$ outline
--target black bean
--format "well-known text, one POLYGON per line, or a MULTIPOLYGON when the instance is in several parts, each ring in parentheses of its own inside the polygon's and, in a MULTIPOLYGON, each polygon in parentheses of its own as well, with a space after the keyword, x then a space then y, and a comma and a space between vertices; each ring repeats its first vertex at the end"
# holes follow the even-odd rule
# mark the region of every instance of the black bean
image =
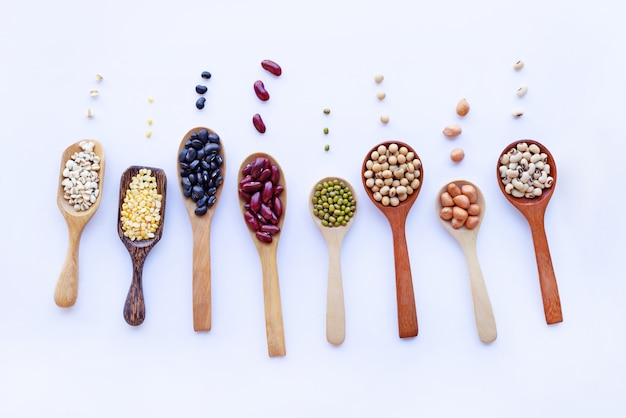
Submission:
POLYGON ((188 175, 187 178, 189 182, 192 186, 197 184, 197 178, 195 174, 192 173, 188 175))
POLYGON ((208 71, 204 71, 201 73, 201 77, 204 79, 210 79, 211 77, 211 73, 208 71))
POLYGON ((197 139, 191 141, 191 145, 194 149, 198 150, 203 148, 204 145, 201 140, 197 139))
POLYGON ((223 157, 221 155, 217 155, 215 158, 216 163, 221 166, 223 163, 223 157))
POLYGON ((207 205, 209 206, 213 206, 215 203, 217 199, 218 198, 214 195, 212 195, 208 198, 207 205))
POLYGON ((190 187, 188 188, 184 188, 183 191, 183 195, 188 198, 190 198, 192 193, 192 188, 190 187))
POLYGON ((218 143, 220 142, 220 138, 217 134, 213 133, 210 133, 208 136, 209 143, 210 142, 214 143, 218 143))
POLYGON ((193 185, 188 177, 182 177, 181 180, 181 184, 183 187, 184 188, 189 188, 193 185))
POLYGON ((204 144, 206 144, 208 141, 208 131, 205 129, 201 129, 197 134, 198 139, 204 144))
POLYGON ((197 207, 206 206, 207 204, 208 198, 206 195, 198 199, 196 203, 197 207))
POLYGON ((206 193, 209 197, 210 196, 214 195, 217 191, 217 187, 211 187, 207 189, 206 193))
POLYGON ((202 216, 206 214, 207 210, 208 209, 206 205, 198 207, 197 207, 194 212, 196 216, 202 216))
POLYGON ((196 92, 199 94, 205 94, 207 91, 207 87, 203 85, 197 85, 195 88, 196 92))
POLYGON ((194 171, 196 171, 200 164, 200 161, 196 159, 191 162, 189 166, 189 170, 193 172, 194 171))
POLYGON ((193 185, 191 196, 194 201, 196 201, 200 199, 204 196, 204 189, 203 187, 199 185, 195 185, 194 187, 193 185))
POLYGON ((198 109, 202 109, 204 108, 206 99, 204 97, 200 97, 196 102, 196 106, 198 109))
POLYGON ((182 149, 179 155, 179 162, 185 162, 186 157, 187 153, 187 150, 184 148, 182 149))
POLYGON ((202 160, 201 163, 202 168, 205 170, 210 170, 212 169, 211 165, 208 161, 204 160, 202 160))
POLYGON ((196 158, 197 153, 196 149, 192 148, 188 148, 186 152, 186 156, 185 158, 186 162, 190 163, 194 161, 196 158))
POLYGON ((220 151, 221 147, 219 144, 209 142, 211 143, 207 143, 205 147, 204 146, 205 154, 217 153, 220 151))

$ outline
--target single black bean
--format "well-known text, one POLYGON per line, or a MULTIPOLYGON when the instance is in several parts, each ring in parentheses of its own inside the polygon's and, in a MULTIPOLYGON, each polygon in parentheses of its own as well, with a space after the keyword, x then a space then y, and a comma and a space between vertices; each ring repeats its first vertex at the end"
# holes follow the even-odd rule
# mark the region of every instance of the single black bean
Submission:
POLYGON ((217 192, 217 187, 211 187, 207 189, 206 194, 210 196, 213 195, 217 192))
POLYGON ((209 196, 207 203, 208 206, 210 207, 214 205, 217 199, 218 198, 214 195, 210 195, 212 196, 209 196))
POLYGON ((191 146, 197 150, 202 149, 204 145, 200 139, 195 139, 191 141, 191 146))
POLYGON ((196 208, 194 212, 196 216, 202 216, 206 214, 208 209, 206 205, 204 205, 196 208))
POLYGON ((197 184, 197 178, 195 174, 194 173, 190 173, 187 177, 187 178, 189 182, 192 186, 197 184))
POLYGON ((200 199, 204 196, 204 189, 203 187, 199 185, 196 185, 192 187, 192 192, 191 196, 194 201, 198 201, 200 199))
POLYGON ((205 101, 206 101, 205 97, 200 97, 196 102, 196 107, 199 109, 203 109, 205 105, 205 101))
POLYGON ((201 164, 202 168, 206 170, 210 170, 212 169, 211 165, 208 161, 204 160, 202 160, 200 164, 201 164))
POLYGON ((204 79, 210 79, 212 75, 211 74, 209 71, 204 71, 201 73, 201 77, 204 79))
POLYGON ((184 188, 183 190, 183 194, 186 198, 190 198, 192 193, 192 187, 188 187, 190 188, 184 188))
POLYGON ((216 153, 220 151, 221 147, 219 144, 210 142, 206 144, 204 148, 206 154, 216 153))
POLYGON ((179 156, 179 162, 182 163, 186 161, 187 150, 184 148, 183 148, 180 153, 179 156))
POLYGON ((197 85, 195 88, 196 92, 199 94, 205 94, 207 91, 207 87, 203 85, 197 85))
POLYGON ((181 179, 181 184, 183 187, 184 188, 189 188, 193 185, 188 177, 184 177, 182 178, 181 179))
POLYGON ((200 165, 200 161, 196 159, 197 160, 194 160, 190 163, 189 168, 190 171, 196 171, 200 165))
POLYGON ((214 143, 220 143, 220 138, 217 134, 213 133, 209 133, 211 134, 208 134, 208 138, 209 142, 214 143))
POLYGON ((197 207, 206 206, 207 204, 208 198, 206 195, 198 199, 196 203, 197 207))
POLYGON ((186 151, 186 155, 185 158, 186 162, 190 163, 194 161, 196 159, 197 153, 196 149, 192 148, 188 148, 186 151))
POLYGON ((205 129, 201 129, 197 134, 197 138, 204 144, 206 144, 208 141, 208 131, 205 129))

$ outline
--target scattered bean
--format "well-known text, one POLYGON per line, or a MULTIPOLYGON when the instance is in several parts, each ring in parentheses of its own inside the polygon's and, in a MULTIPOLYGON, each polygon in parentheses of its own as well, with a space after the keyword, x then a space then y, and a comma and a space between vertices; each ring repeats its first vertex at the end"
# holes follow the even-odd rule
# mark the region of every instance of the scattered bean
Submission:
POLYGON ((550 173, 551 169, 547 154, 542 152, 539 146, 521 141, 505 153, 500 156, 499 174, 502 182, 505 186, 505 192, 515 197, 522 197, 531 198, 540 197, 545 189, 551 187, 554 180, 550 173))
POLYGON ((523 114, 523 110, 519 108, 517 108, 512 111, 512 115, 517 118, 521 117, 523 114))
POLYGON ((323 130, 323 131, 326 136, 329 132, 329 130, 326 126, 323 130))
POLYGON ((440 196, 440 201, 442 205, 439 215, 442 220, 449 221, 454 229, 458 229, 464 226, 468 229, 473 229, 479 225, 481 208, 477 201, 478 192, 474 186, 467 184, 460 186, 454 182, 450 182, 447 186, 446 190, 440 196))
POLYGON ((323 113, 327 115, 331 113, 329 112, 331 112, 329 108, 324 108, 323 111, 323 113))
POLYGON ((91 141, 81 141, 79 145, 82 151, 74 153, 66 162, 62 173, 63 179, 61 184, 64 188, 64 197, 73 207, 75 211, 84 211, 90 208, 96 201, 99 196, 100 168, 100 158, 93 150, 95 144, 91 141))
POLYGON ((462 98, 457 104, 456 109, 456 113, 460 116, 466 116, 470 110, 470 106, 468 102, 465 98, 462 98))
POLYGON ((260 100, 265 101, 269 100, 270 96, 264 85, 264 83, 260 80, 258 80, 254 82, 254 89, 255 93, 260 100))
POLYGON ((187 198, 191 198, 196 204, 195 214, 199 216, 206 214, 207 210, 217 202, 217 192, 223 181, 225 174, 222 170, 224 161, 220 136, 205 129, 199 131, 190 134, 181 151, 178 159, 183 195, 187 198))
POLYGON ((196 104, 197 109, 203 109, 205 106, 205 101, 206 101, 205 97, 201 97, 197 99, 196 104))
POLYGON ((514 69, 517 71, 521 70, 524 66, 524 62, 521 60, 517 60, 514 65, 514 69))
POLYGON ((518 89, 516 93, 518 97, 522 97, 525 96, 528 90, 528 87, 524 85, 519 88, 518 89))
POLYGON ((384 76, 381 74, 376 74, 374 78, 374 81, 378 84, 379 84, 384 80, 384 76))
POLYGON ((262 119, 261 115, 257 113, 258 114, 253 115, 252 121, 254 126, 258 132, 262 134, 266 132, 266 128, 265 124, 262 119))
POLYGON ((99 82, 101 82, 103 80, 103 76, 101 74, 97 73, 95 76, 96 80, 99 82))
POLYGON ((201 73, 201 77, 204 79, 210 79, 212 75, 211 74, 209 71, 204 71, 201 73))
POLYGON ((380 120, 383 124, 387 124, 390 120, 390 119, 389 115, 385 114, 380 117, 380 120))
POLYGON ((383 91, 378 91, 377 94, 377 98, 378 100, 382 100, 385 99, 386 95, 387 94, 383 91))
POLYGON ((272 243, 272 236, 280 232, 279 222, 284 213, 283 205, 280 196, 284 189, 280 182, 280 173, 277 166, 271 164, 270 160, 265 157, 258 157, 248 163, 241 172, 242 178, 239 183, 239 197, 243 201, 245 210, 244 219, 249 229, 254 232, 258 240, 265 243, 272 243))
POLYGON ((147 130, 146 135, 147 138, 151 138, 152 134, 152 131, 151 130, 147 130))
POLYGON ((261 62, 261 66, 266 70, 276 76, 280 76, 282 73, 282 69, 280 65, 275 62, 271 60, 264 60, 261 62))
POLYGON ((91 89, 89 92, 89 93, 91 97, 95 97, 98 96, 99 92, 99 90, 97 89, 91 89))
POLYGON ((88 118, 92 118, 94 115, 93 110, 90 108, 88 108, 87 111, 87 116, 88 118))
POLYGON ((453 162, 457 163, 463 160, 465 155, 463 149, 459 148, 455 148, 450 152, 450 157, 453 162))
POLYGON ((202 85, 198 85, 195 87, 195 91, 199 94, 205 94, 207 91, 208 90, 206 86, 202 85))
POLYGON ((313 214, 321 220, 322 225, 329 227, 345 226, 356 211, 356 199, 348 185, 337 179, 326 181, 316 184, 316 190, 312 199, 313 210, 313 214))
POLYGON ((120 212, 120 223, 125 236, 133 241, 139 241, 154 238, 161 220, 162 195, 157 192, 157 185, 156 178, 152 175, 152 171, 148 169, 142 168, 132 179, 126 192, 120 212))
POLYGON ((330 147, 329 144, 326 144, 324 148, 325 151, 329 151, 330 147))
POLYGON ((445 136, 449 138, 454 138, 461 134, 462 133, 462 129, 459 125, 453 124, 446 126, 442 131, 445 136))

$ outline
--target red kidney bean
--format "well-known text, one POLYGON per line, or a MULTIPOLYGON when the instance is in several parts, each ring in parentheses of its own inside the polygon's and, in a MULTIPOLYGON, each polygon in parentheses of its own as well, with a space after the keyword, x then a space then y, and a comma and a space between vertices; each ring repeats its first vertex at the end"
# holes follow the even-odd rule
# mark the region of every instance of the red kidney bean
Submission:
POLYGON ((253 180, 251 176, 248 174, 249 175, 244 175, 240 182, 240 185, 242 185, 246 183, 251 182, 253 180))
POLYGON ((263 68, 271 73, 276 76, 280 76, 282 73, 282 69, 279 64, 271 60, 264 60, 260 63, 263 68))
POLYGON ((241 185, 241 190, 246 193, 253 193, 257 191, 260 191, 263 187, 263 183, 256 181, 250 181, 252 182, 243 183, 245 184, 241 185))
POLYGON ((263 203, 268 203, 273 195, 273 187, 274 187, 271 181, 266 181, 262 190, 261 195, 261 199, 263 203))
POLYGON ((259 231, 257 231, 255 235, 256 235, 257 239, 258 239, 262 242, 267 243, 271 243, 272 241, 272 237, 269 232, 259 231))
POLYGON ((277 166, 271 166, 271 179, 272 183, 277 184, 279 184, 278 183, 280 179, 280 173, 277 166))
POLYGON ((277 217, 276 214, 270 210, 271 217, 270 217, 269 221, 274 225, 278 225, 279 221, 278 215, 277 217))
POLYGON ((274 196, 279 196, 284 191, 284 187, 281 185, 276 185, 274 188, 274 196))
MULTIPOLYGON (((272 174, 271 170, 266 170, 264 169, 260 174, 258 180, 258 181, 263 182, 265 182, 271 179, 272 174)), ((277 183, 273 181, 272 179, 272 183, 277 183)))
POLYGON ((270 207, 263 203, 261 203, 260 211, 259 212, 265 219, 270 220, 272 217, 273 213, 270 207))
POLYGON ((280 232, 280 228, 276 225, 270 224, 266 225, 262 225, 260 228, 261 231, 266 232, 270 234, 275 234, 279 232, 280 232))
POLYGON ((283 211, 283 207, 281 199, 277 196, 275 196, 273 200, 273 210, 276 216, 279 218, 282 216, 283 211))
POLYGON ((250 174, 254 180, 258 180, 264 168, 266 159, 263 157, 257 157, 253 163, 251 169, 250 174))
POLYGON ((266 89, 262 81, 258 80, 254 82, 254 90, 258 98, 263 101, 268 101, 270 97, 269 93, 266 89))
POLYGON ((244 192, 240 187, 239 191, 239 195, 242 200, 244 200, 244 202, 249 202, 251 198, 251 194, 244 192))
POLYGON ((252 196, 250 200, 250 209, 255 212, 259 211, 261 207, 261 192, 257 191, 252 196))
POLYGON ((266 127, 260 115, 258 113, 254 115, 252 119, 253 123, 254 126, 257 131, 262 134, 266 132, 266 127))
POLYGON ((258 231, 261 227, 254 213, 248 210, 244 214, 244 218, 248 226, 253 230, 258 231))

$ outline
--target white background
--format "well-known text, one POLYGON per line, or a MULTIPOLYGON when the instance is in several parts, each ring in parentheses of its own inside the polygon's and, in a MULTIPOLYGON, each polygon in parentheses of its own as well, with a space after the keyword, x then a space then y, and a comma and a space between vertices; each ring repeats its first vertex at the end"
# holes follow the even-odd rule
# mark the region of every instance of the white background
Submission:
POLYGON ((0 15, 0 179, 3 195, 0 271, 0 415, 5 417, 218 416, 222 417, 419 416, 523 417, 574 416, 622 417, 626 412, 626 305, 622 164, 625 151, 626 29, 615 1, 449 1, 412 3, 404 1, 249 1, 96 1, 38 1, 5 4, 0 15), (196 126, 209 126, 223 138, 228 172, 211 231, 213 328, 208 334, 193 332, 191 312, 191 229, 176 180, 176 150, 185 132, 196 126), (413 146, 424 162, 424 184, 406 225, 420 331, 415 339, 398 338, 391 231, 385 217, 367 199, 358 173, 365 154, 376 143, 395 138, 413 146), (259 259, 239 212, 236 190, 237 168, 249 153, 270 152, 284 168, 288 190, 287 212, 278 257, 287 356, 273 359, 267 356, 259 259), (564 323, 549 326, 545 323, 530 232, 526 221, 500 194, 495 174, 497 158, 507 143, 529 137, 547 145, 556 160, 560 176, 546 215, 546 228, 562 302, 564 323), (132 275, 130 257, 116 234, 119 176, 130 164, 162 167, 169 177, 164 237, 150 254, 143 269, 147 319, 135 329, 124 322, 122 310, 132 275), (54 305, 53 292, 67 249, 67 228, 56 204, 59 159, 66 146, 87 137, 101 140, 107 163, 101 207, 84 230, 80 248, 80 287, 76 306, 65 310, 54 305), (359 200, 358 216, 343 245, 342 256, 347 323, 346 341, 336 348, 325 340, 326 246, 308 213, 308 193, 318 179, 332 175, 344 177, 356 187, 359 200), (434 206, 437 190, 450 180, 463 178, 478 184, 486 197, 487 209, 478 240, 478 253, 498 326, 497 341, 482 345, 476 334, 465 261, 456 241, 440 226, 434 206), (205 110, 197 111, 195 87, 203 70, 211 70, 205 110), (251 90, 256 79, 263 79, 272 97, 262 104, 251 90), (284 75, 276 79, 258 65, 269 58, 281 63, 284 75), (440 132, 448 123, 459 123, 465 131, 455 140, 446 139, 440 132), (269 129, 261 136, 252 128, 251 115, 261 112, 269 129), (456 102, 465 96, 473 107, 464 119, 455 115, 456 102), (467 158, 456 166, 448 158, 454 146, 465 148, 467 158), (514 92, 524 83, 530 90, 521 100, 514 92), (512 70, 518 58, 527 63, 521 72, 512 70), (516 106, 526 113, 517 120, 510 115, 516 106), (377 72, 386 76, 380 87, 372 79, 377 72), (388 126, 378 122, 382 113, 391 115, 388 126), (375 98, 380 88, 388 94, 383 102, 375 98), (101 91, 95 100, 87 93, 94 87, 101 91), (89 106, 95 118, 84 116, 89 106))

